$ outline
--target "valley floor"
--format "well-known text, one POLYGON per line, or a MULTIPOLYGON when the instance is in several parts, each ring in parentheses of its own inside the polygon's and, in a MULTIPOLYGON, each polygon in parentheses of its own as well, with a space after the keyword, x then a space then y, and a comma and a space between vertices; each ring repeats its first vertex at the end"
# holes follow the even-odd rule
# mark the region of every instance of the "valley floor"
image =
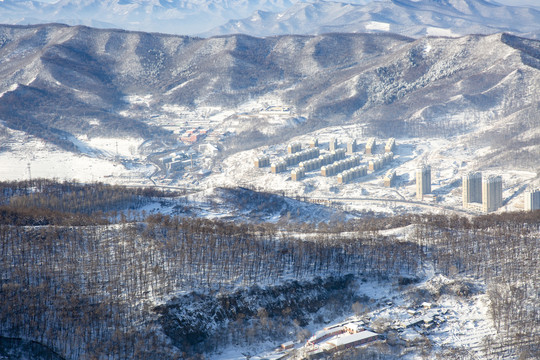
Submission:
MULTIPOLYGON (((178 149, 168 149, 133 138, 98 138, 76 140, 82 153, 76 154, 64 151, 39 139, 18 131, 10 130, 9 140, 4 143, 0 152, 0 179, 9 180, 36 178, 51 178, 89 182, 98 181, 133 186, 156 186, 164 188, 198 191, 218 187, 245 187, 337 207, 353 214, 369 212, 383 214, 424 213, 454 213, 462 215, 471 215, 479 213, 462 207, 461 178, 463 174, 483 168, 478 159, 483 154, 489 154, 489 148, 478 148, 466 145, 468 140, 466 136, 447 139, 398 139, 392 161, 376 171, 368 171, 368 175, 344 184, 339 184, 336 176, 323 177, 318 170, 308 171, 300 181, 292 181, 291 170, 298 169, 298 165, 289 166, 285 172, 272 174, 269 167, 256 168, 253 161, 259 156, 267 156, 272 163, 287 154, 286 144, 296 142, 306 149, 313 138, 318 138, 321 154, 328 154, 328 141, 332 138, 338 139, 338 147, 344 148, 351 138, 356 138, 358 143, 355 155, 361 156, 362 166, 384 154, 384 144, 388 139, 376 139, 377 146, 374 155, 364 155, 364 148, 368 138, 362 135, 362 126, 351 125, 323 129, 310 134, 293 138, 289 142, 237 152, 224 158, 217 149, 221 146, 219 140, 203 140, 191 145, 179 145, 178 149), (432 193, 422 199, 416 198, 416 168, 424 163, 431 166, 432 193), (383 178, 388 170, 394 170, 397 176, 391 187, 384 187, 383 178), (177 168, 169 167, 168 162, 175 157, 181 159, 177 168), (209 145, 214 150, 207 152, 209 145)), ((488 169, 484 176, 490 174, 501 175, 503 180, 503 206, 499 211, 518 211, 524 208, 523 192, 540 184, 539 176, 531 169, 501 167, 488 169)), ((222 119, 215 124, 222 124, 222 119)))

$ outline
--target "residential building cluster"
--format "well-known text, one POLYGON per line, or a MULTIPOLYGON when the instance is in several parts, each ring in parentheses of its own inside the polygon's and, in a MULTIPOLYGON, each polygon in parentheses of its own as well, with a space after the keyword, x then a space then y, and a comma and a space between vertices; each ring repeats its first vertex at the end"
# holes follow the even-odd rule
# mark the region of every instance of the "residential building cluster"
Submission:
POLYGON ((339 173, 343 171, 354 167, 360 165, 361 159, 360 155, 354 155, 349 158, 337 161, 325 166, 321 167, 321 175, 325 177, 337 175, 339 173))
MULTIPOLYGON (((375 172, 381 169, 392 161, 394 157, 394 152, 386 150, 387 149, 395 150, 395 139, 391 137, 386 144, 384 154, 374 155, 375 142, 375 138, 370 138, 367 143, 365 151, 371 154, 366 162, 362 163, 362 156, 356 152, 358 149, 358 144, 356 139, 348 139, 346 142, 346 148, 340 148, 340 144, 336 138, 331 138, 328 143, 328 147, 322 154, 319 145, 319 139, 313 137, 309 143, 307 148, 303 150, 301 144, 297 143, 292 143, 287 145, 287 155, 278 158, 272 162, 268 156, 264 155, 257 157, 254 161, 255 168, 262 168, 270 166, 270 171, 275 174, 287 171, 288 167, 299 165, 291 170, 291 179, 294 181, 299 181, 305 178, 308 172, 320 170, 320 175, 324 177, 331 177, 336 176, 338 184, 345 184, 361 177, 367 175, 368 171, 375 172)), ((395 171, 391 182, 395 179, 395 171)))
POLYGON ((303 161, 309 160, 318 157, 320 153, 318 148, 308 148, 310 149, 303 150, 288 154, 284 157, 280 160, 282 160, 286 162, 287 166, 290 166, 298 164, 303 161))
MULTIPOLYGON (((335 177, 340 185, 349 183, 368 174, 381 170, 394 160, 395 138, 389 138, 384 147, 384 154, 373 154, 376 143, 375 138, 371 138, 366 142, 365 154, 372 154, 365 160, 357 151, 358 145, 355 139, 346 141, 346 148, 340 148, 337 139, 333 138, 329 141, 327 150, 319 148, 319 139, 312 138, 306 149, 302 149, 302 145, 298 143, 292 143, 287 146, 287 154, 272 162, 267 155, 258 156, 254 161, 255 168, 262 168, 270 166, 271 172, 275 174, 287 171, 288 167, 298 165, 291 169, 291 180, 300 181, 306 178, 307 173, 320 170, 320 176, 327 177, 335 177)), ((462 199, 463 207, 469 209, 486 213, 496 211, 503 206, 503 196, 502 177, 497 175, 482 176, 482 172, 470 172, 462 175, 462 199)), ((415 176, 416 180, 416 199, 438 201, 437 197, 432 192, 432 170, 430 165, 422 164, 416 168, 415 176)), ((523 210, 528 211, 540 210, 540 189, 525 191, 523 210)), ((388 187, 395 186, 397 175, 395 169, 387 169, 383 179, 383 186, 388 187)), ((163 159, 164 164, 171 169, 183 166, 177 159, 163 159)))
POLYGON ((343 172, 337 176, 338 182, 340 184, 345 184, 350 182, 356 179, 367 175, 367 166, 363 165, 361 165, 352 168, 343 172))
POLYGON ((297 146, 292 147, 290 145, 287 149, 295 152, 290 152, 285 156, 279 159, 275 162, 271 164, 271 173, 278 173, 286 171, 288 166, 299 164, 301 162, 313 159, 319 157, 319 148, 309 148, 305 150, 298 150, 297 146))
MULTIPOLYGON (((476 211, 487 213, 496 211, 503 206, 503 183, 501 175, 493 175, 483 176, 481 172, 473 171, 467 173, 462 176, 462 203, 464 208, 476 211)), ((427 197, 432 197, 431 192, 431 167, 428 165, 421 165, 416 170, 416 198, 421 201, 427 197)), ((540 210, 540 190, 536 189, 530 189, 524 192, 524 204, 523 209, 526 211, 540 210)))
POLYGON ((492 212, 502 207, 502 177, 491 175, 483 178, 480 172, 472 172, 465 174, 462 178, 462 193, 463 207, 474 210, 486 212, 492 212))

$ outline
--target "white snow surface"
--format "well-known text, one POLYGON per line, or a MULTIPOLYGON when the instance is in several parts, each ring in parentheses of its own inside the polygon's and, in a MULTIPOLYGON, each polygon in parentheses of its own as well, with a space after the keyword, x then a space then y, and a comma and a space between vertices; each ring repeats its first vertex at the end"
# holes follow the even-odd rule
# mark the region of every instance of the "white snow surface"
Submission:
MULTIPOLYGON (((55 178, 61 180, 75 180, 85 182, 100 181, 109 183, 126 184, 134 183, 151 184, 147 178, 154 170, 153 165, 115 161, 115 158, 101 156, 102 154, 99 147, 93 148, 82 142, 78 145, 83 154, 76 154, 63 150, 56 146, 20 131, 6 129, 9 133, 9 137, 2 141, 3 151, 0 151, 0 180, 22 180, 31 178, 55 178)), ((131 147, 139 143, 138 140, 133 141, 120 139, 96 139, 88 143, 101 146, 101 150, 111 150, 115 148, 115 142, 119 141, 119 150, 128 152, 131 147)))

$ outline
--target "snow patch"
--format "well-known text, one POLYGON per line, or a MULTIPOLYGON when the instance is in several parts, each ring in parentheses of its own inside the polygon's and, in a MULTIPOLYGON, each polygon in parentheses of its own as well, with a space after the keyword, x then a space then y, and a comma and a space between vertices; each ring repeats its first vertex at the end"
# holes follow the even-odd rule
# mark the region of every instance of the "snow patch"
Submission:
POLYGON ((428 36, 437 36, 454 37, 458 37, 462 35, 460 35, 453 32, 452 29, 444 28, 430 27, 426 27, 426 32, 428 36))
POLYGON ((10 92, 14 91, 18 88, 19 84, 15 83, 16 84, 12 84, 5 92, 0 92, 0 98, 3 97, 4 94, 10 92))
POLYGON ((390 24, 381 22, 373 21, 371 21, 365 25, 365 29, 367 30, 384 31, 390 31, 390 24))

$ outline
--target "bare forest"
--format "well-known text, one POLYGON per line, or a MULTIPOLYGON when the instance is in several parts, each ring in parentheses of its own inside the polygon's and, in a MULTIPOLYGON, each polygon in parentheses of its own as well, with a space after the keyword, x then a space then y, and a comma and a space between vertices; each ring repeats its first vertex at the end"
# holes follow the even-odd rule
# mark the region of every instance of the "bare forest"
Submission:
MULTIPOLYGON (((438 215, 413 215, 385 218, 370 218, 310 226, 262 223, 237 223, 162 214, 147 214, 140 210, 145 203, 159 199, 180 199, 182 194, 95 184, 88 185, 36 180, 30 182, 0 183, 0 338, 16 338, 42 343, 64 359, 203 358, 205 353, 234 340, 234 333, 250 329, 254 333, 241 341, 257 341, 261 332, 268 331, 279 341, 282 327, 303 325, 294 306, 305 306, 303 302, 291 303, 274 312, 268 303, 260 302, 254 310, 223 312, 206 317, 197 315, 197 305, 179 312, 175 305, 182 297, 230 306, 233 295, 269 297, 276 292, 289 292, 295 286, 300 296, 316 289, 324 289, 330 298, 348 286, 348 278, 367 278, 389 281, 418 277, 424 264, 432 264, 435 271, 457 279, 467 277, 483 282, 491 302, 490 315, 496 326, 497 335, 485 340, 484 355, 490 358, 511 356, 530 358, 540 357, 540 315, 538 311, 540 276, 539 213, 514 213, 467 218, 438 215), (394 237, 381 235, 380 231, 414 224, 416 230, 413 239, 398 242, 394 237), (212 333, 225 329, 231 335, 218 342, 209 340, 212 333), (176 330, 172 332, 166 316, 175 313, 176 330), (197 324, 197 317, 211 320, 213 325, 197 324), (280 323, 277 318, 283 318, 291 323, 280 323)), ((457 291, 465 298, 470 290, 464 282, 457 291)), ((312 312, 323 304, 311 301, 312 312)), ((439 294, 428 294, 433 299, 439 294)))

